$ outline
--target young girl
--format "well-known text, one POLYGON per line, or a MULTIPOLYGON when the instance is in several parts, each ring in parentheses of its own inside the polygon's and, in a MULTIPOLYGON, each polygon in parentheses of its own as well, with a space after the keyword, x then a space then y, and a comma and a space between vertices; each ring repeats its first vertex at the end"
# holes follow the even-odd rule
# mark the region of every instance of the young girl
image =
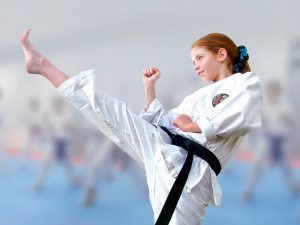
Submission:
POLYGON ((260 126, 261 122, 260 114, 261 102, 261 85, 260 80, 256 74, 250 71, 247 49, 243 46, 237 47, 231 39, 225 35, 217 33, 208 34, 195 42, 191 48, 191 56, 197 75, 205 82, 211 83, 186 97, 180 105, 164 114, 163 106, 156 97, 155 86, 156 82, 160 77, 160 70, 155 67, 144 70, 143 76, 146 104, 139 116, 133 113, 127 108, 126 103, 94 91, 94 70, 83 71, 78 75, 71 78, 56 67, 45 57, 35 49, 28 39, 30 29, 21 36, 21 43, 25 55, 27 72, 33 74, 39 74, 45 77, 57 88, 58 92, 70 102, 90 120, 94 123, 97 128, 115 143, 145 169, 149 191, 149 197, 153 209, 156 225, 168 224, 177 225, 198 225, 203 220, 206 208, 208 204, 220 205, 222 194, 216 176, 228 162, 236 150, 244 135, 252 129, 260 126))

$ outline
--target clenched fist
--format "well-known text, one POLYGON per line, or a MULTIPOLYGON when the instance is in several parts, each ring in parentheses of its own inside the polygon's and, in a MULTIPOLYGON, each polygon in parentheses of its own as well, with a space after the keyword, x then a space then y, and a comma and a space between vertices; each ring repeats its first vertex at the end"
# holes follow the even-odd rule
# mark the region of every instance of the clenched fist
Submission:
POLYGON ((154 85, 156 81, 160 78, 160 70, 156 67, 152 67, 148 69, 145 69, 143 72, 143 78, 144 86, 153 85, 154 85))

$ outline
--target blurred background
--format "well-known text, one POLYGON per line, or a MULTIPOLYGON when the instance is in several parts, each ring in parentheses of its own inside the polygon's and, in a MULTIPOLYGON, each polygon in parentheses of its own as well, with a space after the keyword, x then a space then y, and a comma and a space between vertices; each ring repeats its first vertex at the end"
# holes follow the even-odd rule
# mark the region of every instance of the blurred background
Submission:
POLYGON ((94 68, 97 74, 97 90, 124 100, 133 111, 138 113, 144 105, 142 70, 155 65, 161 69, 162 75, 157 87, 158 97, 167 109, 177 106, 185 96, 204 86, 194 72, 189 50, 192 43, 201 36, 213 32, 225 33, 239 45, 245 45, 249 51, 251 68, 262 78, 264 93, 263 116, 264 128, 248 135, 231 163, 219 177, 223 192, 222 207, 208 207, 204 224, 216 225, 221 223, 230 225, 265 224, 300 224, 300 174, 300 140, 299 136, 300 90, 300 32, 298 28, 300 2, 295 0, 261 0, 165 1, 151 0, 100 1, 60 0, 44 1, 30 0, 24 1, 2 0, 0 10, 1 37, 0 42, 0 223, 13 225, 58 224, 90 225, 141 224, 154 224, 143 171, 115 146, 109 142, 86 120, 58 96, 54 87, 40 77, 28 75, 24 70, 24 60, 18 37, 28 28, 32 28, 31 41, 55 64, 69 75, 74 75, 83 70, 94 68))

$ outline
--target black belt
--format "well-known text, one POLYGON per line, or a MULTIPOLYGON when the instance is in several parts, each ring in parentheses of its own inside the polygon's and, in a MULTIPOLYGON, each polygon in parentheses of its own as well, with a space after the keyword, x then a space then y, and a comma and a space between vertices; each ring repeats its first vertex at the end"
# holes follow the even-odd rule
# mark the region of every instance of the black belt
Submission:
POLYGON ((195 155, 203 159, 207 162, 217 175, 221 172, 221 165, 217 157, 209 150, 203 146, 191 140, 180 135, 174 134, 169 131, 166 127, 160 127, 168 134, 172 141, 171 144, 181 147, 187 151, 188 153, 186 160, 173 185, 166 200, 158 218, 155 225, 168 225, 175 210, 177 204, 186 182, 192 165, 193 160, 193 156, 195 155))

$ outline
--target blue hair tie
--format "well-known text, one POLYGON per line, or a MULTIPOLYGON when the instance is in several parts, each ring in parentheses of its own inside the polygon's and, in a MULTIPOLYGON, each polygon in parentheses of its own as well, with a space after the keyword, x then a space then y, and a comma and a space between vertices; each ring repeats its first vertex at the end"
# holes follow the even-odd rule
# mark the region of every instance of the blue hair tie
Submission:
POLYGON ((241 72, 244 67, 245 63, 249 58, 248 51, 246 47, 242 45, 238 47, 238 56, 235 61, 233 65, 233 72, 236 73, 241 72))

